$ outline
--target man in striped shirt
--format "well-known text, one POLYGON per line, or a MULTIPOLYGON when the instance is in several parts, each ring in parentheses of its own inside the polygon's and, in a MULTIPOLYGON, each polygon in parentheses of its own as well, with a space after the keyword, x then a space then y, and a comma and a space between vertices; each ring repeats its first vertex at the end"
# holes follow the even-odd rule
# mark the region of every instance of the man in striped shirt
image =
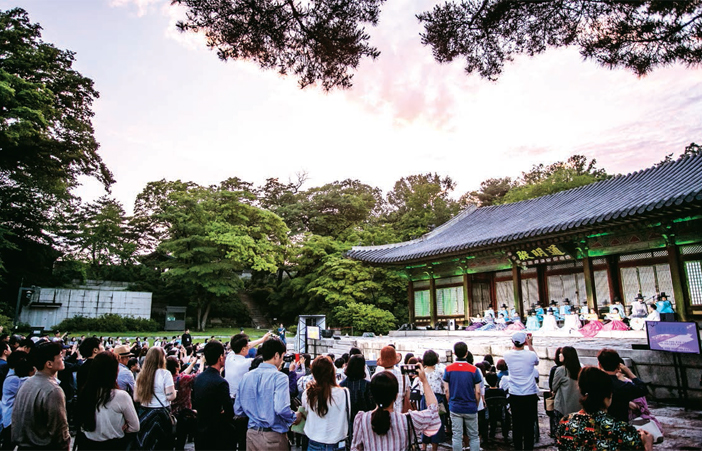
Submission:
POLYGON ((444 375, 446 394, 449 400, 449 408, 453 429, 453 451, 459 451, 463 450, 463 434, 467 435, 470 440, 470 451, 480 451, 478 420, 478 406, 480 399, 480 384, 482 380, 482 374, 478 368, 467 362, 468 350, 466 343, 458 341, 454 346, 454 352, 458 361, 446 367, 444 375))

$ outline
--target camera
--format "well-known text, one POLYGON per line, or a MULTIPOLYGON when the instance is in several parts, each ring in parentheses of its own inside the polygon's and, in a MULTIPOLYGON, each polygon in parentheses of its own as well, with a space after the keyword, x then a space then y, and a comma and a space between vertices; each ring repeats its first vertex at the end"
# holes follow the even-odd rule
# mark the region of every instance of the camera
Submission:
POLYGON ((400 365, 400 368, 401 374, 406 375, 417 375, 417 371, 418 367, 417 364, 402 364, 404 365, 400 365))
POLYGON ((294 361, 295 359, 295 355, 293 354, 285 354, 283 358, 283 361, 286 363, 290 363, 294 361))

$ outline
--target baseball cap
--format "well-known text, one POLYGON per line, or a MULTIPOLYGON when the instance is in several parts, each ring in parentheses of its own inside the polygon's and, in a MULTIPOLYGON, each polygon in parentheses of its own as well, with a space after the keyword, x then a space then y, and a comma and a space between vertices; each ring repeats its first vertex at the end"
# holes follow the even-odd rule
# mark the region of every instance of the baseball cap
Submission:
POLYGON ((525 343, 527 339, 527 335, 525 332, 521 331, 516 331, 512 336, 512 342, 516 344, 520 345, 525 343))

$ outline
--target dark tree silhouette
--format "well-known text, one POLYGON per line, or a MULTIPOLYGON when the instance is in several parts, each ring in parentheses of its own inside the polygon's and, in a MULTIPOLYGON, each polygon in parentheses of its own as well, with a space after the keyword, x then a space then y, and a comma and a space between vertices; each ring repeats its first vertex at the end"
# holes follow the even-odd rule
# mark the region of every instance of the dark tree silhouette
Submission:
POLYGON ((525 1, 503 0, 466 0, 459 2, 449 1, 417 16, 425 28, 422 39, 423 44, 430 46, 437 62, 448 62, 460 57, 466 58, 466 73, 477 72, 482 77, 494 80, 501 74, 506 61, 511 61, 515 55, 524 54, 531 56, 542 53, 549 47, 577 46, 585 59, 593 59, 605 67, 624 67, 632 70, 638 75, 645 75, 657 67, 677 63, 696 66, 702 59, 702 1, 659 0, 639 1, 573 0, 525 1))
POLYGON ((347 88, 351 86, 352 72, 364 57, 376 58, 381 52, 368 44, 369 37, 362 24, 377 25, 382 0, 321 0, 305 2, 290 0, 173 0, 173 4, 180 4, 188 7, 187 20, 177 23, 181 31, 203 31, 207 38, 209 48, 215 48, 221 60, 240 59, 256 61, 263 69, 276 69, 282 74, 291 73, 298 77, 301 88, 319 81, 326 91, 334 87, 347 88))

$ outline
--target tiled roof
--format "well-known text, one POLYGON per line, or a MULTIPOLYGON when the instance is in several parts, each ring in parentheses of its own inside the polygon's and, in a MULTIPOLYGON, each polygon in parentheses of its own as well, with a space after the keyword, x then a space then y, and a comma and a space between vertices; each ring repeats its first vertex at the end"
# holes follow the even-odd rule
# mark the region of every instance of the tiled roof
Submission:
POLYGON ((406 242, 382 246, 356 246, 345 255, 351 258, 372 263, 388 264, 427 260, 438 256, 507 245, 520 240, 566 233, 619 223, 630 218, 657 214, 682 207, 702 208, 702 155, 697 155, 666 164, 554 194, 515 203, 477 208, 470 207, 450 221, 418 239, 406 242))

